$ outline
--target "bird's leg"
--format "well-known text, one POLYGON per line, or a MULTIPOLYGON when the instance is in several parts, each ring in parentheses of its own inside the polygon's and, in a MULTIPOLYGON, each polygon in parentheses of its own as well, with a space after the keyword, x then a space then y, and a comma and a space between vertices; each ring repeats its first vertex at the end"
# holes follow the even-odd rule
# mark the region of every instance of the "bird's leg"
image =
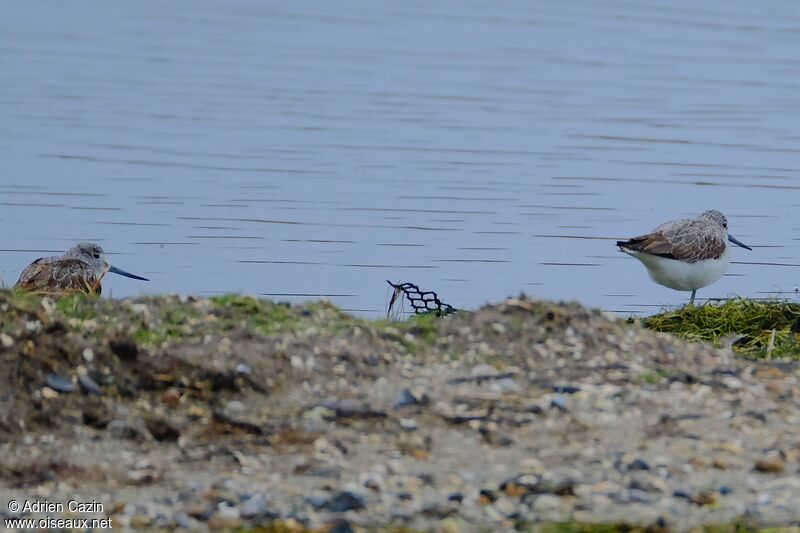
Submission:
POLYGON ((695 298, 696 293, 696 289, 695 288, 692 292, 690 300, 689 305, 693 305, 695 298))

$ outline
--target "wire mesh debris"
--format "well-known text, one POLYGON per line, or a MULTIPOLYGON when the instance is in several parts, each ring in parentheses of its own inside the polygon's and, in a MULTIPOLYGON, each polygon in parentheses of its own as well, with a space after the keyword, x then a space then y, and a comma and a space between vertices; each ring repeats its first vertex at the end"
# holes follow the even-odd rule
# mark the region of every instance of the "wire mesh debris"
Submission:
POLYGON ((415 284, 407 282, 403 283, 393 283, 387 279, 387 283, 394 289, 388 307, 387 316, 392 316, 392 312, 398 302, 402 308, 402 297, 409 302, 415 314, 426 314, 431 313, 437 316, 445 316, 453 313, 458 310, 450 305, 440 300, 436 292, 432 291, 423 291, 415 284))

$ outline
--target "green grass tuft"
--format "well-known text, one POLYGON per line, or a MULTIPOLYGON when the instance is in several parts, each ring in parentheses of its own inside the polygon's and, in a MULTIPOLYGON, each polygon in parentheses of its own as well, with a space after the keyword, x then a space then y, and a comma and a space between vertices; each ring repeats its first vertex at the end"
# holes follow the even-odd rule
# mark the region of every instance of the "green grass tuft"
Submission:
POLYGON ((732 299, 720 304, 708 304, 700 306, 686 306, 678 310, 667 312, 642 319, 642 325, 652 330, 669 333, 688 340, 713 342, 718 345, 732 343, 733 350, 741 355, 754 358, 762 358, 767 356, 800 359, 800 304, 774 300, 765 301, 744 299, 732 299), (774 330, 774 339, 772 349, 769 342, 774 330))

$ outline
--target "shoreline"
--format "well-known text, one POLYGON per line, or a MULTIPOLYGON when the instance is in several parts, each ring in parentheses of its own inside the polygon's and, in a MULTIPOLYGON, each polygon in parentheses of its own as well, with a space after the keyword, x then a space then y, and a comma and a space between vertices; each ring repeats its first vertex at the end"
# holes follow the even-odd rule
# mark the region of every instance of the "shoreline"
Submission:
POLYGON ((760 361, 736 356, 729 347, 685 341, 573 303, 556 303, 520 298, 443 318, 420 316, 401 322, 355 318, 322 301, 292 306, 236 295, 211 298, 147 297, 123 300, 93 300, 77 296, 56 301, 0 290, 0 387, 4 390, 0 442, 0 498, 23 500, 98 502, 115 526, 168 529, 283 528, 273 531, 328 528, 466 531, 546 528, 553 524, 621 524, 676 530, 717 524, 753 527, 796 524, 800 519, 800 487, 796 478, 800 456, 800 365, 789 358, 760 361))

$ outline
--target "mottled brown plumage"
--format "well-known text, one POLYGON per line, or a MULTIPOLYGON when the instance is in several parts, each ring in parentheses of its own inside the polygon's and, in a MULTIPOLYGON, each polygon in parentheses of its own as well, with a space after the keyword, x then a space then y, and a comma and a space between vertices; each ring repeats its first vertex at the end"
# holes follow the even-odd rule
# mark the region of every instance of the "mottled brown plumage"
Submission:
POLYGON ((100 295, 102 291, 101 281, 108 271, 132 278, 147 281, 147 279, 128 273, 109 264, 101 247, 92 243, 80 243, 62 255, 36 259, 23 270, 15 286, 26 291, 52 296, 63 296, 76 293, 84 293, 92 295, 100 295))
POLYGON ((709 259, 720 259, 726 247, 726 235, 724 229, 728 221, 724 221, 725 226, 717 226, 708 224, 708 212, 695 219, 678 219, 661 225, 648 234, 617 242, 618 246, 636 252, 645 253, 692 263, 709 259))
POLYGON ((101 281, 88 267, 87 263, 77 259, 64 259, 50 260, 41 257, 26 267, 22 272, 16 286, 30 292, 49 295, 66 295, 80 292, 90 294, 100 295, 102 290, 101 281))

